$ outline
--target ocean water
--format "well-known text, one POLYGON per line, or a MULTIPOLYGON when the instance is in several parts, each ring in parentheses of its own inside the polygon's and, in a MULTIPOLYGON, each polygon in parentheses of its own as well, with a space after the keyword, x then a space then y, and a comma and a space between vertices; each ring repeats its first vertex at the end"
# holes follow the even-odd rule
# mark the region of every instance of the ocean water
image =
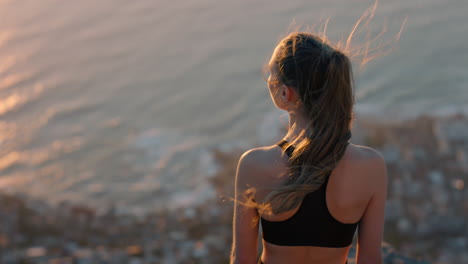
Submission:
MULTIPOLYGON (((215 162, 212 149, 245 149, 264 144, 271 144, 280 137, 280 128, 287 123, 284 113, 274 108, 262 77, 261 70, 281 36, 285 35, 292 24, 327 26, 327 35, 333 42, 346 37, 355 22, 375 2, 366 0, 271 1, 158 0, 122 1, 0 0, 0 190, 19 192, 54 203, 65 200, 85 203, 102 208, 114 205, 131 210, 135 213, 162 207, 191 206, 216 195, 207 180, 222 168, 215 162)), ((384 120, 398 120, 425 114, 444 114, 456 111, 468 111, 468 15, 468 2, 464 0, 395 0, 380 2, 368 29, 374 36, 385 29, 381 43, 382 55, 362 68, 355 66, 357 119, 371 116, 384 120), (391 40, 404 27, 400 39, 385 47, 385 42, 391 40)))

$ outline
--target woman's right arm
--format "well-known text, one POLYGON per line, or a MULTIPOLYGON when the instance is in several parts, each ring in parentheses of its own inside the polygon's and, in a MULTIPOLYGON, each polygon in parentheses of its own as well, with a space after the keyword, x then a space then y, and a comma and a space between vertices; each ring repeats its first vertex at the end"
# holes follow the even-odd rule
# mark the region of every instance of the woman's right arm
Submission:
POLYGON ((356 263, 359 264, 382 264, 381 247, 383 238, 384 224, 384 214, 387 195, 387 170, 384 158, 375 150, 376 156, 369 161, 369 173, 371 173, 371 178, 368 183, 370 187, 374 190, 371 198, 368 203, 367 207, 359 224, 358 231, 358 237, 356 263))
POLYGON ((256 161, 256 157, 259 153, 254 150, 250 150, 242 155, 239 161, 235 179, 235 201, 233 219, 233 240, 230 261, 231 264, 252 264, 256 263, 257 259, 259 214, 256 208, 243 205, 243 198, 242 198, 246 191, 258 172, 255 168, 256 161))

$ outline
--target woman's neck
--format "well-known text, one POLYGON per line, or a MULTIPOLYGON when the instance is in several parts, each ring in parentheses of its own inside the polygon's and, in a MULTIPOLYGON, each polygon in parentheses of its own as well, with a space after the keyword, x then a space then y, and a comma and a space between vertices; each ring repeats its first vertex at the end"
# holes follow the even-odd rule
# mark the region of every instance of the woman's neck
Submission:
POLYGON ((298 136, 308 127, 310 120, 308 120, 304 117, 303 116, 293 112, 289 112, 289 124, 288 131, 285 137, 284 138, 285 140, 290 141, 298 136))

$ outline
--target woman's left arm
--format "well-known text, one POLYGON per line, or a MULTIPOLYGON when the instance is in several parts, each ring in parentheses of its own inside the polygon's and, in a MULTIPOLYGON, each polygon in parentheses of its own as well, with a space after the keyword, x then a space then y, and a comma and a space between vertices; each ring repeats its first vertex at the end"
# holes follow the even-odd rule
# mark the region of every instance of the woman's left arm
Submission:
MULTIPOLYGON (((235 178, 235 198, 233 222, 233 239, 230 263, 233 264, 253 264, 257 263, 258 237, 258 225, 259 215, 257 209, 254 207, 245 205, 245 193, 255 176, 253 172, 255 171, 255 150, 250 150, 242 155, 239 161, 235 178)), ((247 199, 251 199, 251 197, 247 197, 247 199)))

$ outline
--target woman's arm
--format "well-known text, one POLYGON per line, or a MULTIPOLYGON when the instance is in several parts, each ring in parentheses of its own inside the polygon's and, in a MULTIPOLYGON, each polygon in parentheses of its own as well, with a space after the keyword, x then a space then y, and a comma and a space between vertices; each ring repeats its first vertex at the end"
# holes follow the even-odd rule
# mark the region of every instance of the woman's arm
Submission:
POLYGON ((370 186, 374 191, 361 220, 359 224, 358 233, 357 258, 356 260, 357 264, 382 264, 381 247, 384 228, 384 215, 387 192, 387 170, 385 162, 382 156, 376 151, 376 158, 374 158, 370 161, 369 170, 371 174, 370 186))
POLYGON ((233 222, 233 240, 230 264, 255 264, 257 260, 257 255, 258 223, 259 215, 257 209, 253 207, 244 206, 244 199, 245 191, 249 188, 250 184, 254 178, 255 166, 255 150, 251 150, 243 154, 240 159, 238 165, 235 180, 235 198, 233 222))

